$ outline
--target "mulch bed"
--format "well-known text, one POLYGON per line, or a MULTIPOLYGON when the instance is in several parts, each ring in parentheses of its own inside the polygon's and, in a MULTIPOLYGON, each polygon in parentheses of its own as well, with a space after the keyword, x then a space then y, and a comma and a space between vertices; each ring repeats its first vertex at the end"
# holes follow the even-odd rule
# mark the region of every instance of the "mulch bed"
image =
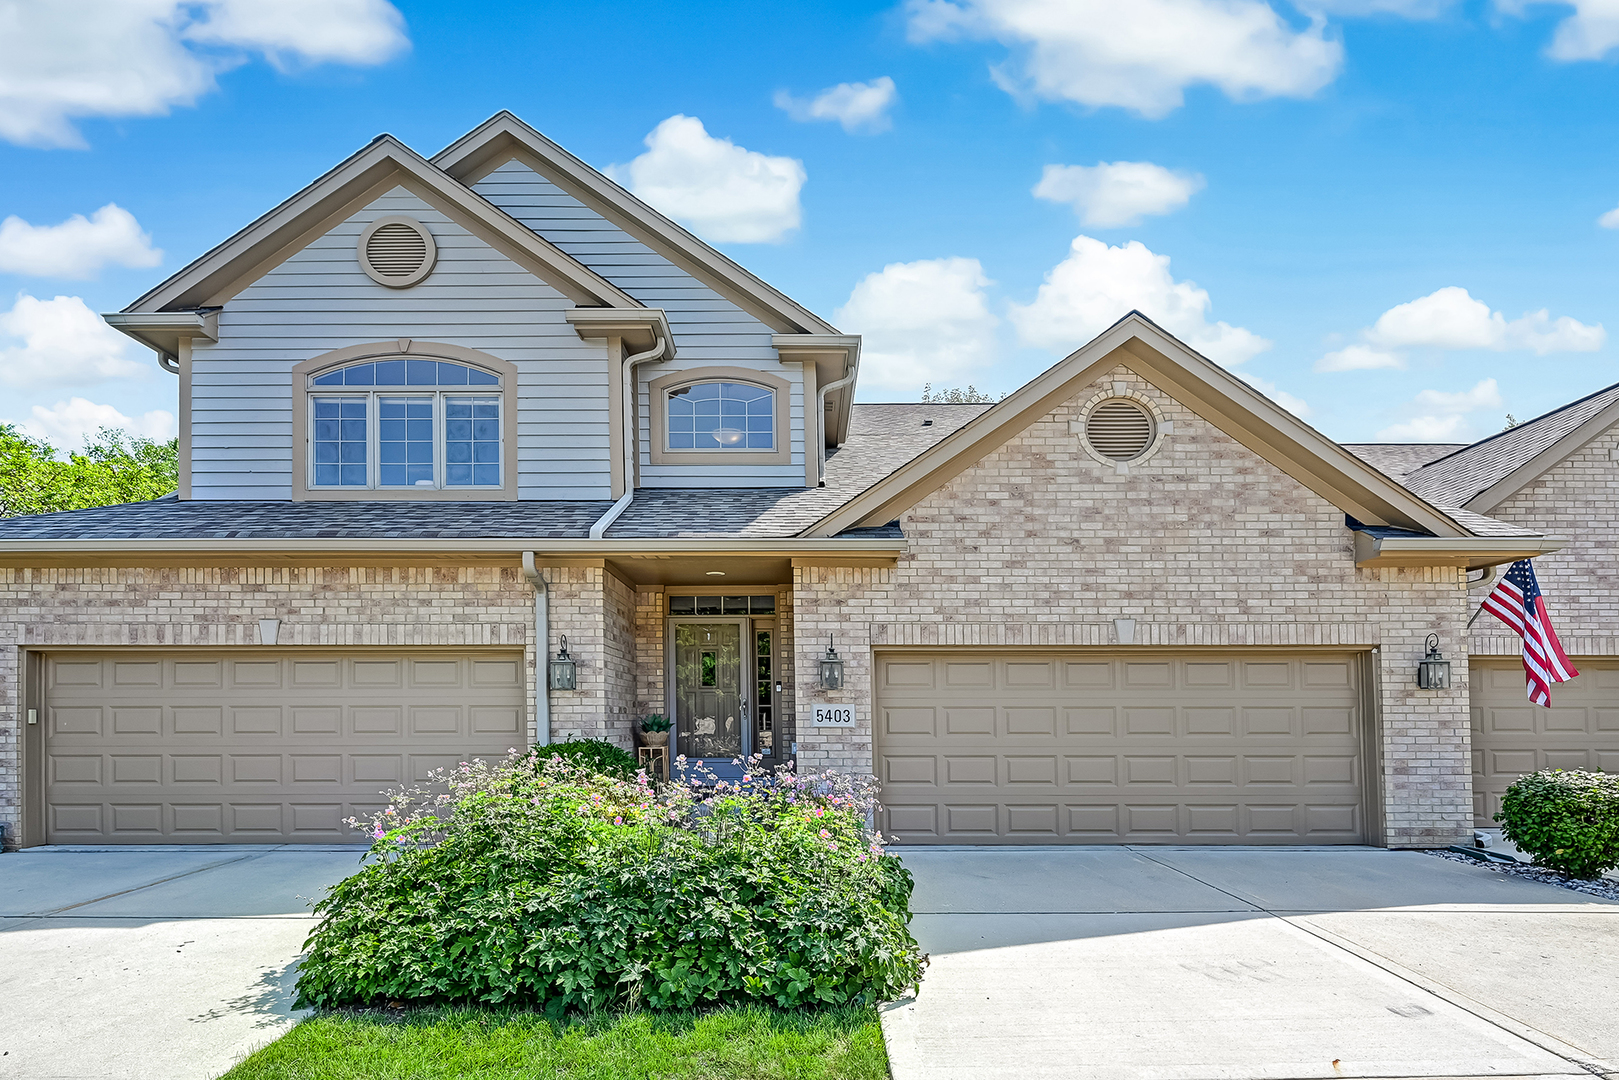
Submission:
POLYGON ((1563 888, 1614 901, 1619 901, 1619 882, 1608 879, 1592 880, 1579 879, 1554 871, 1519 862, 1507 863, 1478 860, 1457 852, 1442 850, 1430 850, 1423 853, 1441 858, 1486 868, 1501 873, 1563 888))

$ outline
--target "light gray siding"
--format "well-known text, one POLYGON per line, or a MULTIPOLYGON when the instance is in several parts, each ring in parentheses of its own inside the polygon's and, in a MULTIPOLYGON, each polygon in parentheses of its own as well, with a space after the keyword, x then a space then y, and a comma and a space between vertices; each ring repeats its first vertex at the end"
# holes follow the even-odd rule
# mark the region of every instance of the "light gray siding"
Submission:
POLYGON ((507 401, 516 408, 520 497, 527 499, 610 498, 606 351, 602 344, 582 341, 563 316, 574 303, 404 188, 395 188, 275 268, 227 302, 219 318, 220 342, 193 350, 191 420, 193 499, 286 499, 291 496, 293 407, 302 407, 303 388, 291 386, 293 365, 335 349, 398 338, 442 342, 485 351, 518 367, 518 385, 507 401), (432 232, 439 250, 436 268, 422 283, 405 290, 391 290, 372 281, 359 266, 355 250, 360 232, 375 218, 393 213, 414 216, 432 232))
POLYGON ((510 160, 473 185, 475 191, 642 303, 665 310, 677 343, 678 361, 640 367, 641 486, 651 487, 714 486, 743 487, 804 485, 804 409, 801 366, 782 364, 771 343, 772 329, 557 187, 523 163, 510 160), (718 365, 737 366, 768 372, 792 382, 790 443, 793 467, 724 465, 651 466, 648 451, 650 399, 645 384, 676 369, 718 365))

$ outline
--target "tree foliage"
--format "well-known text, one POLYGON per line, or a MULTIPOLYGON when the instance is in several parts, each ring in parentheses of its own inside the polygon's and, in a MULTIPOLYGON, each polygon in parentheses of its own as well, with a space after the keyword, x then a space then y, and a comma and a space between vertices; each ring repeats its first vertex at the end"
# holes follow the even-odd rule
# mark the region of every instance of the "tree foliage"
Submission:
POLYGON ((961 404, 994 403, 997 399, 991 394, 979 391, 971 383, 965 388, 944 388, 934 391, 930 382, 924 385, 921 397, 922 403, 940 403, 961 404))
POLYGON ((147 500, 168 494, 177 488, 177 440, 159 442, 117 429, 103 428, 88 439, 82 452, 59 457, 57 450, 44 441, 31 438, 10 425, 0 425, 0 517, 47 513, 147 500))

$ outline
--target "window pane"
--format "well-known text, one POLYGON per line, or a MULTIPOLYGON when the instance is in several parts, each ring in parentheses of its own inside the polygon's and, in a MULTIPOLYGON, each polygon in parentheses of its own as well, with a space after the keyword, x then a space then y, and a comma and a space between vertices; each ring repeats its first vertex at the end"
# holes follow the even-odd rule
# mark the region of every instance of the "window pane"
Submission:
POLYGON ((445 458, 453 467, 446 473, 446 483, 459 486, 480 486, 497 487, 501 485, 500 401, 499 397, 454 395, 445 397, 446 420, 445 458))
POLYGON ((315 377, 311 381, 311 385, 318 386, 322 386, 343 385, 344 372, 340 369, 335 371, 331 371, 315 377))
POLYGON ((370 386, 375 384, 375 366, 372 362, 352 366, 344 369, 344 384, 351 386, 370 386))
POLYGON ((750 614, 773 614, 775 610, 775 595, 755 595, 750 598, 750 614))
POLYGON ((429 360, 413 360, 406 360, 406 384, 413 386, 430 386, 437 385, 437 362, 429 360))
POLYGON ((720 615, 720 598, 716 596, 697 596, 696 601, 696 615, 720 615))
POLYGON ((434 479, 433 397, 427 396, 384 396, 379 399, 379 479, 382 487, 432 486, 434 479))
POLYGON ((714 382, 679 388, 669 392, 667 402, 668 449, 735 449, 774 449, 774 391, 742 383, 714 382))
POLYGON ((748 597, 744 596, 736 597, 722 597, 722 613, 727 615, 748 614, 748 597))
POLYGON ((396 386, 405 385, 405 360, 389 360, 376 362, 376 385, 383 386, 396 386))
POLYGON ((468 385, 498 385, 500 380, 494 375, 476 368, 468 367, 468 385))
POLYGON ((350 486, 363 487, 367 485, 367 427, 366 418, 367 400, 363 398, 316 397, 313 401, 314 422, 311 444, 314 467, 312 482, 315 486, 350 486))
POLYGON ((455 386, 466 385, 468 369, 463 365, 441 361, 437 364, 437 384, 444 386, 455 386))
POLYGON ((669 596, 669 611, 671 615, 693 614, 695 597, 689 596, 669 596))

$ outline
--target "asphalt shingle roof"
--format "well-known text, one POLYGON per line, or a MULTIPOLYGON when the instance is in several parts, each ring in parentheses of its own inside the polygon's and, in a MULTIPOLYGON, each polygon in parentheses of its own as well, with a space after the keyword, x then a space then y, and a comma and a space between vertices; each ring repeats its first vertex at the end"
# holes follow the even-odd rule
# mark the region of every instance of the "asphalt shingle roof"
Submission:
POLYGON ((1402 482, 1415 493, 1437 504, 1458 505, 1464 504, 1523 465, 1619 399, 1619 385, 1615 385, 1435 460, 1404 477, 1402 482))
POLYGON ((1439 458, 1464 448, 1469 444, 1430 443, 1376 443, 1372 444, 1342 444, 1345 449, 1393 479, 1400 480, 1417 469, 1439 458))

